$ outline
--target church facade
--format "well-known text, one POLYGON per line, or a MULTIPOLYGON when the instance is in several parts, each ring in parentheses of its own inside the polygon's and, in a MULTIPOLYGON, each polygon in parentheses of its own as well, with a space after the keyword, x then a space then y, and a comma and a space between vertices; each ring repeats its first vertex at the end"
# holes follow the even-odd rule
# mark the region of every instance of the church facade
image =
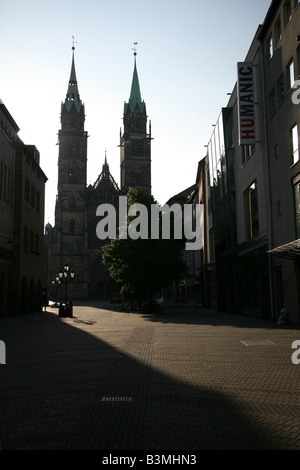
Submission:
POLYGON ((88 134, 85 128, 85 106, 80 97, 76 74, 73 46, 71 72, 66 97, 61 106, 61 128, 58 133, 59 144, 58 165, 58 180, 55 210, 55 225, 46 224, 45 243, 47 247, 48 265, 48 283, 51 298, 64 298, 66 281, 68 297, 73 299, 108 298, 112 295, 111 284, 105 267, 102 262, 101 248, 107 240, 102 241, 97 238, 96 231, 97 222, 96 209, 101 204, 110 203, 118 210, 119 196, 126 195, 129 187, 142 187, 151 193, 151 125, 147 121, 146 106, 141 97, 136 61, 136 52, 134 56, 134 68, 129 101, 124 103, 123 120, 124 130, 120 134, 120 188, 110 172, 106 156, 103 166, 94 184, 87 185, 87 144, 88 134), (66 263, 74 273, 74 278, 59 279, 58 272, 63 272, 66 263))

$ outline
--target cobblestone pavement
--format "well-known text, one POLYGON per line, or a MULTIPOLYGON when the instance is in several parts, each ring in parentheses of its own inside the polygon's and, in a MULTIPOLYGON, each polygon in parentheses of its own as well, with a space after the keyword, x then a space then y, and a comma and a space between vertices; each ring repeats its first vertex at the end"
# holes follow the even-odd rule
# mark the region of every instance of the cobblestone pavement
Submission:
POLYGON ((219 449, 247 450, 264 449, 277 450, 300 449, 300 366, 292 363, 292 342, 300 339, 300 328, 287 326, 280 327, 273 323, 253 318, 218 313, 192 305, 168 305, 164 312, 152 315, 148 314, 123 312, 119 304, 100 304, 75 306, 73 318, 59 318, 56 309, 49 308, 46 312, 0 319, 0 339, 6 343, 6 364, 0 365, 0 444, 2 450, 132 450, 183 451, 219 449))

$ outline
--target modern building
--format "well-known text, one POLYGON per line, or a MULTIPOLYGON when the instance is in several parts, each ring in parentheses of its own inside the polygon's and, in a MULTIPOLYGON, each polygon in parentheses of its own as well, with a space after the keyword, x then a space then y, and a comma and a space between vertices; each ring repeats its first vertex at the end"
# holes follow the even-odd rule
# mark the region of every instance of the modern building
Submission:
POLYGON ((300 239, 299 218, 300 161, 299 146, 300 114, 300 104, 294 101, 293 96, 295 92, 295 80, 300 78, 300 6, 298 0, 283 0, 272 2, 264 23, 260 32, 259 39, 263 53, 266 124, 266 149, 268 157, 269 192, 269 239, 271 294, 271 305, 275 317, 277 317, 283 305, 286 308, 290 319, 293 323, 300 323, 300 306, 299 289, 300 285, 299 258, 300 239))
POLYGON ((256 315, 277 320, 283 306, 287 309, 291 323, 300 323, 299 284, 299 255, 300 241, 298 205, 300 181, 299 144, 300 104, 294 104, 295 82, 300 73, 300 39, 299 34, 300 14, 299 1, 273 0, 263 23, 259 26, 245 59, 237 64, 237 80, 226 107, 222 109, 210 138, 206 158, 208 162, 206 201, 208 212, 209 235, 206 239, 210 262, 204 265, 204 270, 211 269, 210 281, 216 288, 212 290, 209 285, 204 287, 211 297, 207 302, 223 311, 256 315))
MULTIPOLYGON (((56 297, 59 290, 55 282, 57 272, 67 263, 74 272, 74 277, 68 284, 68 297, 75 299, 100 298, 109 298, 112 293, 112 286, 105 267, 102 262, 101 247, 107 240, 102 241, 97 238, 96 229, 100 219, 96 214, 97 207, 101 204, 108 203, 114 205, 118 213, 119 195, 125 195, 130 187, 141 187, 151 192, 151 131, 147 131, 147 121, 146 106, 141 97, 136 61, 136 52, 134 58, 134 68, 129 101, 125 103, 123 116, 124 130, 120 135, 121 189, 110 172, 106 154, 102 168, 94 184, 87 186, 87 142, 88 134, 85 128, 85 107, 80 97, 75 68, 74 51, 73 47, 71 71, 66 97, 61 106, 61 128, 59 132, 58 179, 57 196, 55 210, 55 227, 47 227, 47 239, 51 238, 49 253, 48 284, 52 298, 56 297)), ((63 299, 63 291, 60 295, 63 299)))

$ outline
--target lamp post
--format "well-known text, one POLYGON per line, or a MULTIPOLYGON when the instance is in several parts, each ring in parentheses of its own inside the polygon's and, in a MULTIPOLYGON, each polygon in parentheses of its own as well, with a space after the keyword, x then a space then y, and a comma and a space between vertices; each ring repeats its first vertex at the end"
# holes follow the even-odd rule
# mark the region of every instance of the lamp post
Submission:
MULTIPOLYGON (((59 280, 65 279, 65 309, 67 314, 67 303, 68 298, 67 294, 68 282, 68 278, 69 276, 73 279, 75 275, 75 274, 74 270, 71 270, 67 262, 64 266, 63 271, 61 270, 59 270, 57 275, 59 280)), ((70 316, 72 316, 72 306, 70 305, 71 310, 70 312, 70 316)))
POLYGON ((61 283, 61 281, 58 275, 58 273, 55 278, 56 279, 52 279, 53 293, 53 295, 56 295, 56 301, 58 301, 59 297, 59 286, 61 283), (56 294, 54 294, 54 286, 56 282, 56 294))

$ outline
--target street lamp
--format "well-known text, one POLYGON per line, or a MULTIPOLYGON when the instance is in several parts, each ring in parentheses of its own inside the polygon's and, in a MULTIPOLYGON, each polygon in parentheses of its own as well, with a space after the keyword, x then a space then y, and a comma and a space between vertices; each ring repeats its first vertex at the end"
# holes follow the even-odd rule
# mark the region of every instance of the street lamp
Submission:
POLYGON ((52 279, 52 284, 53 288, 52 293, 53 291, 53 296, 57 295, 56 296, 56 301, 58 301, 59 295, 59 286, 61 283, 60 276, 59 278, 58 273, 55 278, 56 279, 52 279), (54 288, 56 282, 56 295, 54 292, 54 288))
MULTIPOLYGON (((74 270, 69 271, 71 270, 67 262, 63 267, 63 271, 60 269, 58 272, 57 276, 59 280, 65 279, 65 309, 67 314, 67 301, 68 297, 67 294, 68 282, 68 278, 69 276, 73 279, 75 275, 75 274, 74 270)), ((72 316, 72 307, 70 304, 70 316, 72 316)))

